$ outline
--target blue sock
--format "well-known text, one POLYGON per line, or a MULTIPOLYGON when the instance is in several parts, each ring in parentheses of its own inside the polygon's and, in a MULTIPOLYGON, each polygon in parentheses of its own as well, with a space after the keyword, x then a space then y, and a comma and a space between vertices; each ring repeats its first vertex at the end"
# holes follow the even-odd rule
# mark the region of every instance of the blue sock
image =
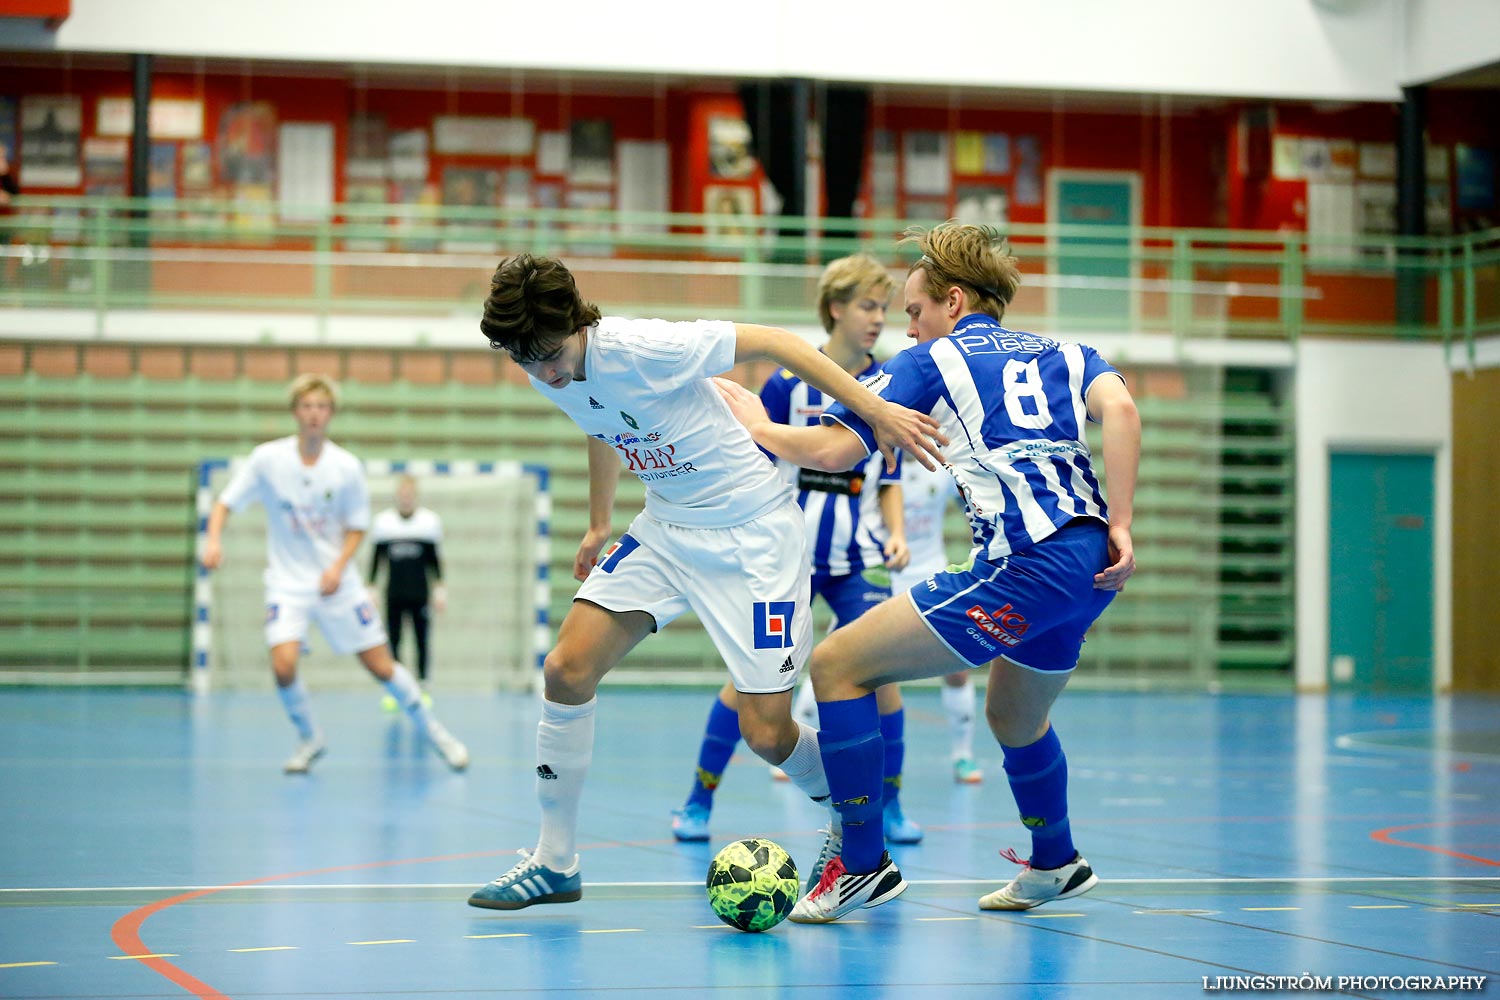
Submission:
POLYGON ((1032 834, 1031 866, 1040 869, 1056 868, 1071 861, 1077 852, 1073 844, 1067 812, 1067 770, 1066 759, 1054 728, 1049 726, 1047 733, 1033 744, 1017 748, 1002 745, 1005 771, 1023 823, 1032 834))
POLYGON ((695 777, 687 802, 711 809, 714 792, 740 738, 740 729, 737 712, 726 705, 716 696, 708 718, 700 750, 695 777))
POLYGON ((833 803, 840 816, 843 832, 842 859, 846 870, 857 874, 876 870, 885 849, 882 819, 882 779, 884 755, 876 697, 872 693, 858 699, 818 703, 820 723, 819 745, 833 803))
POLYGON ((879 720, 881 733, 884 743, 883 799, 885 804, 893 806, 898 804, 904 758, 904 709, 898 709, 891 714, 881 715, 879 720))

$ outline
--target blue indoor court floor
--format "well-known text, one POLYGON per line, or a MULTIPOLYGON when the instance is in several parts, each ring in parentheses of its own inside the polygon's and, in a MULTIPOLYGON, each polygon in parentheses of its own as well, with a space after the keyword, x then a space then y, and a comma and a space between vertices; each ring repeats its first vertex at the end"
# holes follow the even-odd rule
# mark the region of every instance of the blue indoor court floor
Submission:
POLYGON ((0 998, 170 998, 717 997, 1147 998, 1199 996, 1267 982, 1245 977, 1314 977, 1296 991, 1371 997, 1471 993, 1500 992, 1500 699, 1067 691, 1053 717, 1069 757, 1074 837, 1102 879, 1093 893, 1023 913, 980 913, 975 901, 1015 871, 998 850, 1028 851, 992 741, 980 740, 984 785, 954 785, 936 688, 909 690, 905 812, 927 828, 923 844, 892 850, 912 886, 900 899, 830 926, 781 925, 766 934, 746 935, 719 923, 704 900, 703 877, 712 853, 734 838, 771 836, 804 865, 816 856, 821 813, 741 747, 719 789, 710 845, 675 844, 668 819, 687 791, 711 691, 604 687, 582 822, 584 900, 505 913, 467 907, 468 892, 508 868, 536 836, 534 696, 438 694, 437 712, 474 753, 469 772, 455 775, 379 707, 379 690, 313 693, 330 749, 309 777, 284 777, 279 766, 294 742, 268 681, 264 693, 0 689, 0 998), (1421 976, 1472 987, 1420 992, 1421 976))

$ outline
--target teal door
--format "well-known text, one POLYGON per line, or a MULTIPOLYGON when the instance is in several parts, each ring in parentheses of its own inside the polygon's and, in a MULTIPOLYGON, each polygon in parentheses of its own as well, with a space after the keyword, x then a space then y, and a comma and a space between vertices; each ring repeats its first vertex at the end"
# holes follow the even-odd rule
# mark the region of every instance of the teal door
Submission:
POLYGON ((1130 327, 1133 318, 1131 309, 1129 239, 1125 232, 1135 219, 1134 186, 1128 179, 1062 177, 1055 179, 1055 221, 1070 228, 1058 240, 1058 276, 1061 282, 1056 299, 1058 318, 1085 329, 1121 330, 1130 327), (1072 228, 1082 226, 1121 230, 1107 235, 1094 236, 1072 228))
POLYGON ((1432 455, 1334 453, 1330 463, 1329 640, 1331 686, 1358 691, 1431 691, 1433 682, 1433 521, 1434 465, 1432 455))

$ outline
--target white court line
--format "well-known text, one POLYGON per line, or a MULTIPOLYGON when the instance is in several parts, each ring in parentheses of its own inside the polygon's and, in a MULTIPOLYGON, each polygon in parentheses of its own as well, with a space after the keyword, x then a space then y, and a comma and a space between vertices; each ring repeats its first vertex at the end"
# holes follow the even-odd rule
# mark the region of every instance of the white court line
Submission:
MULTIPOLYGON (((302 890, 309 891, 340 891, 382 889, 447 890, 473 889, 473 882, 449 883, 256 884, 247 885, 48 887, 18 887, 0 888, 0 895, 30 893, 186 892, 200 891, 239 892, 302 890)), ((1208 885, 1277 884, 1328 885, 1386 883, 1500 883, 1500 876, 1391 876, 1328 877, 1208 877, 1186 878, 1102 878, 1100 885, 1208 885)), ((601 888, 638 888, 703 887, 702 880, 676 881, 587 882, 583 885, 601 888)), ((954 879, 908 879, 907 885, 930 886, 958 885, 963 886, 992 884, 996 878, 954 879)))

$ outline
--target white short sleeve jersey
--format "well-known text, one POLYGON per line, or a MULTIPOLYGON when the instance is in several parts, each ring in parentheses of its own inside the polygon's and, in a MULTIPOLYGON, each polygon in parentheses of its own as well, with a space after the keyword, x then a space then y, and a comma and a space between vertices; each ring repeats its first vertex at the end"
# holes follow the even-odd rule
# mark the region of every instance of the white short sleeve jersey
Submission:
POLYGON ((904 591, 934 573, 944 570, 951 561, 947 556, 943 535, 944 515, 949 502, 959 499, 954 478, 942 466, 934 471, 928 470, 916 461, 908 459, 902 463, 901 476, 906 541, 910 552, 910 561, 906 569, 892 574, 893 590, 904 591))
POLYGON ((626 468, 639 477, 646 489, 646 512, 661 522, 687 527, 728 527, 745 523, 781 505, 793 494, 730 411, 708 378, 728 371, 735 363, 736 330, 732 322, 675 322, 604 317, 588 334, 584 365, 585 377, 556 390, 533 378, 532 384, 572 419, 585 433, 612 446, 626 468))
MULTIPOLYGON (((343 546, 346 531, 366 531, 370 522, 369 494, 361 461, 344 449, 326 440, 316 463, 310 466, 302 463, 296 435, 260 444, 237 470, 218 499, 234 512, 258 501, 266 508, 268 565, 264 577, 266 587, 288 594, 318 594, 321 574, 336 560, 343 546)), ((353 559, 346 568, 341 586, 362 586, 353 559)))

